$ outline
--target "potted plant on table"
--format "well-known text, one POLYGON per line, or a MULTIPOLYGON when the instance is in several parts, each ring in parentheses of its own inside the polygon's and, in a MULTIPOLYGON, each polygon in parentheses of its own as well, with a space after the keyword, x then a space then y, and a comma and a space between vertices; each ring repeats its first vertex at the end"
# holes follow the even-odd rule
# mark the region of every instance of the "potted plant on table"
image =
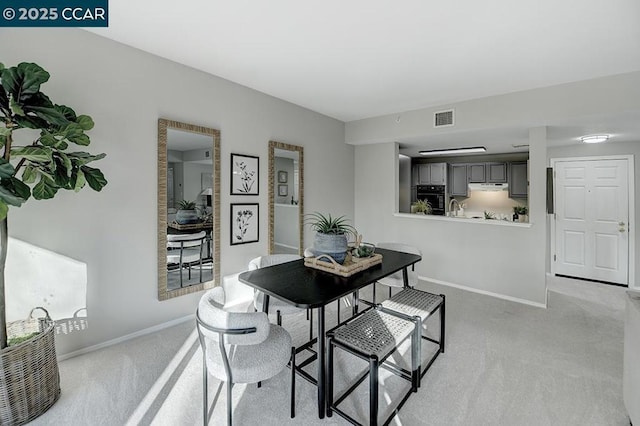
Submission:
POLYGON ((342 264, 345 260, 348 249, 348 243, 347 236, 350 234, 357 237, 357 232, 355 228, 347 223, 348 220, 343 216, 333 218, 330 214, 326 215, 316 212, 308 215, 306 222, 316 233, 314 240, 313 252, 317 257, 324 254, 330 256, 338 263, 342 264))
POLYGON ((54 336, 54 323, 47 317, 41 324, 42 328, 25 337, 17 336, 16 342, 8 344, 5 312, 5 268, 7 252, 8 230, 7 218, 9 207, 20 207, 30 198, 40 200, 53 198, 61 189, 79 192, 87 183, 94 191, 99 191, 108 183, 100 169, 89 167, 88 163, 104 158, 105 154, 93 155, 83 151, 67 152, 70 145, 88 146, 91 140, 85 132, 93 128, 94 124, 92 118, 86 115, 77 115, 70 107, 55 104, 40 90, 40 86, 49 80, 49 73, 34 63, 21 63, 15 67, 6 68, 0 63, 0 147, 3 151, 0 160, 0 424, 22 424, 30 421, 46 411, 58 398, 60 391, 54 336), (26 137, 30 135, 36 138, 23 145, 21 135, 26 137))
POLYGON ((195 201, 182 200, 178 204, 178 209, 176 213, 176 222, 181 225, 197 223, 201 220, 200 219, 196 210, 196 205, 195 201))

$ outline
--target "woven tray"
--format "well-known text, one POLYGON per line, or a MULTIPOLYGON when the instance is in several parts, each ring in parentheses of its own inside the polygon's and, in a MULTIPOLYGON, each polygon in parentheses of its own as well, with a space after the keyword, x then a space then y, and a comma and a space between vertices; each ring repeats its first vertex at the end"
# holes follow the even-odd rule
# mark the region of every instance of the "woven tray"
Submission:
POLYGON ((190 224, 178 224, 178 223, 174 221, 169 224, 169 227, 179 230, 200 230, 212 226, 212 222, 202 222, 190 224))
POLYGON ((354 258, 348 256, 343 265, 338 264, 334 259, 327 255, 323 255, 316 257, 308 257, 304 259, 305 266, 345 277, 348 277, 373 266, 382 263, 382 254, 375 254, 367 258, 354 258))

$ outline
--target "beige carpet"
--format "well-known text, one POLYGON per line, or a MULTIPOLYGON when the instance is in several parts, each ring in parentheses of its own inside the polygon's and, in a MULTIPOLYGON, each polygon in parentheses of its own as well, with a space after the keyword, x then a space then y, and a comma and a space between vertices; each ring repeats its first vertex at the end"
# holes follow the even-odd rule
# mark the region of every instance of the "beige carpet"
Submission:
MULTIPOLYGON (((541 309, 428 283, 420 283, 422 289, 447 295, 447 348, 425 376, 421 390, 410 397, 400 414, 390 424, 400 425, 629 425, 622 399, 623 289, 599 284, 555 280, 550 286, 548 309, 541 309)), ((202 424, 201 355, 193 322, 189 322, 141 338, 61 362, 62 395, 58 403, 32 425, 117 425, 128 424, 187 425, 202 424)), ((317 419, 316 388, 300 378, 297 383, 297 418, 289 419, 289 375, 287 370, 258 388, 254 385, 237 385, 234 390, 235 425, 347 425, 340 417, 321 420, 317 419)), ((216 396, 220 382, 210 379, 211 425, 225 424, 225 389, 216 396)), ((304 314, 295 318, 284 317, 284 325, 293 333, 295 341, 301 341, 308 331, 304 314)), ((341 385, 364 365, 343 356, 336 367, 341 385)), ((344 404, 362 420, 366 419, 366 388, 344 404)), ((407 384, 385 375, 382 399, 394 399, 407 384)), ((326 315, 335 322, 335 314, 326 315)))

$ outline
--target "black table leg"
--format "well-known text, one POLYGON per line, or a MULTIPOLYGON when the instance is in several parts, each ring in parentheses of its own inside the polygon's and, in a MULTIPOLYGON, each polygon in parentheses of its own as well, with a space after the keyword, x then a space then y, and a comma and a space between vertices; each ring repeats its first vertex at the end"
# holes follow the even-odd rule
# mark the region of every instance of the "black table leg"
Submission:
POLYGON ((352 295, 352 316, 353 316, 357 315, 358 311, 359 296, 359 292, 357 289, 352 295))
POLYGON ((323 305, 317 309, 317 332, 318 330, 317 339, 317 356, 318 366, 317 373, 318 407, 318 415, 321 420, 325 417, 326 401, 326 386, 325 343, 325 309, 323 305))
POLYGON ((263 312, 268 314, 269 302, 269 298, 270 296, 265 293, 263 293, 263 312))
POLYGON ((403 278, 403 282, 404 288, 409 288, 409 284, 407 267, 406 267, 402 269, 403 278))

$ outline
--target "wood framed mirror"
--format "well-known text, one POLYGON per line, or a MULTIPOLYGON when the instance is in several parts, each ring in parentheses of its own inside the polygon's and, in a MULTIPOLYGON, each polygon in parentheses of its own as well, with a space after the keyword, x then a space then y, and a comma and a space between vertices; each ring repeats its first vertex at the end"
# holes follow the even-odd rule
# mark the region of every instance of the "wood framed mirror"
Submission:
POLYGON ((164 119, 158 119, 158 299, 165 300, 210 288, 220 282, 220 131, 215 129, 164 119))
POLYGON ((282 253, 303 255, 304 251, 303 230, 304 192, 304 174, 303 147, 275 141, 269 141, 268 175, 269 197, 269 254, 276 254, 282 253))

